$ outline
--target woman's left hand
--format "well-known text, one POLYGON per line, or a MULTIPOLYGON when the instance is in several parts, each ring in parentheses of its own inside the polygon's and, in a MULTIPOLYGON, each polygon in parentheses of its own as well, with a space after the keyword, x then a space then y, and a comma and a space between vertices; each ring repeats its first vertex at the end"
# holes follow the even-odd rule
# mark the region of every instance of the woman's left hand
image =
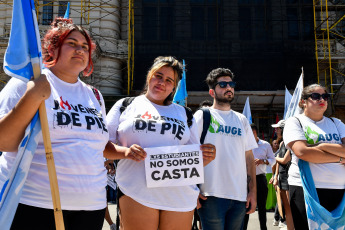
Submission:
POLYGON ((200 147, 201 150, 203 155, 203 162, 204 166, 205 166, 215 159, 216 155, 216 147, 212 144, 202 144, 200 147))

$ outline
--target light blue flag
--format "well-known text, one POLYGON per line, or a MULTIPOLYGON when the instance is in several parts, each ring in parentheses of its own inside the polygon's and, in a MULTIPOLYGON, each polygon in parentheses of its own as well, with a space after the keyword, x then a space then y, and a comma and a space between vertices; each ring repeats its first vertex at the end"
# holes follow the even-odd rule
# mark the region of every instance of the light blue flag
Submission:
POLYGON ((251 123, 252 125, 252 118, 250 106, 249 101, 249 97, 247 97, 246 101, 243 111, 242 115, 243 114, 248 120, 250 125, 251 123))
POLYGON ((287 110, 284 118, 285 120, 289 118, 290 117, 300 114, 303 112, 301 108, 298 106, 303 88, 303 70, 301 74, 297 84, 291 100, 289 106, 287 110))
POLYGON ((186 104, 186 100, 188 96, 186 86, 186 75, 185 66, 185 62, 183 59, 183 71, 182 78, 179 82, 173 100, 174 103, 185 106, 186 104))
POLYGON ((306 210, 308 220, 309 230, 336 230, 345 229, 345 195, 342 199, 340 203, 337 208, 330 212, 320 205, 320 203, 309 164, 310 163, 299 159, 298 164, 300 172, 304 194, 306 210))
POLYGON ((286 87, 285 88, 285 97, 284 112, 284 119, 283 117, 284 121, 286 118, 286 114, 290 104, 292 97, 292 96, 289 91, 288 91, 286 87))
MULTIPOLYGON (((4 59, 4 69, 5 73, 11 76, 27 82, 34 76, 34 71, 33 67, 40 70, 42 65, 41 44, 36 16, 35 8, 33 0, 14 0, 12 17, 11 32, 8 45, 4 59)), ((41 132, 41 128, 37 112, 33 119, 27 128, 23 139, 19 147, 15 161, 6 178, 0 182, 0 225, 2 230, 6 230, 10 228, 15 213, 19 202, 22 191, 32 160, 41 132)))
POLYGON ((66 19, 70 18, 69 17, 70 11, 70 2, 68 2, 66 11, 64 17, 66 19))

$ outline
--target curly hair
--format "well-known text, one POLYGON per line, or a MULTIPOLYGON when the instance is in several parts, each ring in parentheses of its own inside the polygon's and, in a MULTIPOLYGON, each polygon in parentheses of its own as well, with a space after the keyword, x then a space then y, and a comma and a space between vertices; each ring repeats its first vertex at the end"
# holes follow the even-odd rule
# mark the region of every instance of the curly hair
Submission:
POLYGON ((234 79, 234 75, 231 71, 230 69, 222 68, 216 68, 218 69, 213 69, 208 75, 206 79, 206 82, 209 88, 210 89, 214 89, 217 83, 217 79, 224 76, 229 76, 233 81, 234 79))
POLYGON ((51 24, 51 28, 47 31, 42 42, 42 49, 43 61, 47 68, 54 66, 60 57, 60 53, 61 47, 64 41, 73 31, 77 31, 81 33, 85 38, 88 44, 89 48, 89 62, 87 66, 83 71, 84 76, 89 76, 93 71, 94 66, 92 60, 91 56, 96 47, 95 43, 92 40, 90 36, 85 29, 80 26, 73 24, 72 19, 68 19, 57 17, 51 24), (58 50, 57 58, 53 60, 53 54, 55 50, 58 50))

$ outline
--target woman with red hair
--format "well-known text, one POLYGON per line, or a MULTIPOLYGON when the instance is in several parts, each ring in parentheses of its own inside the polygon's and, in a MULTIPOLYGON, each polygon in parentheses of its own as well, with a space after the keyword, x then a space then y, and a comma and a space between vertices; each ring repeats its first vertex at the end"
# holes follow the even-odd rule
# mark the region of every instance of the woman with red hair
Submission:
MULTIPOLYGON (((71 19, 56 18, 42 41, 43 59, 46 67, 39 78, 26 84, 16 79, 12 78, 0 94, 0 151, 5 151, 0 159, 0 184, 4 183, 4 179, 9 172, 16 156, 19 143, 23 137, 25 129, 28 125, 42 102, 44 102, 46 107, 51 140, 55 163, 65 226, 66 229, 102 229, 106 205, 106 172, 103 162, 103 150, 109 138, 108 131, 105 124, 105 111, 103 98, 98 91, 82 82, 79 78, 80 73, 88 77, 93 71, 91 56, 95 46, 87 32, 82 28, 74 24, 71 19)), ((54 215, 45 153, 41 136, 36 150, 12 225, 11 229, 55 229, 54 215)))

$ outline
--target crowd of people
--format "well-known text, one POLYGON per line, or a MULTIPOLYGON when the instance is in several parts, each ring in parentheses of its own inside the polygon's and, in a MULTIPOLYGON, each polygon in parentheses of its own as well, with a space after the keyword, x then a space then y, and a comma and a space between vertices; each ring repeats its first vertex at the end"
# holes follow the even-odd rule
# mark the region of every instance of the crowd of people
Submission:
MULTIPOLYGON (((282 200, 284 213, 282 217, 289 229, 308 229, 308 217, 306 211, 300 160, 308 162, 321 205, 328 211, 334 210, 343 199, 345 184, 343 158, 345 154, 345 124, 338 119, 325 117, 329 95, 323 86, 311 85, 304 88, 299 105, 304 113, 273 125, 277 132, 277 137, 273 142, 273 150, 268 142, 258 137, 258 127, 254 124, 250 125, 245 116, 231 109, 231 103, 235 95, 234 75, 229 69, 219 68, 212 70, 205 79, 214 102, 204 105, 194 114, 187 108, 171 102, 182 74, 183 65, 172 56, 157 57, 146 75, 146 83, 143 93, 135 98, 119 100, 106 115, 103 97, 98 90, 82 82, 78 75, 89 76, 93 70, 92 56, 95 46, 86 30, 74 24, 71 19, 56 18, 42 41, 44 65, 41 76, 27 84, 13 77, 0 94, 0 151, 4 151, 0 159, 0 183, 4 183, 14 163, 19 144, 27 127, 41 103, 45 104, 60 193, 65 229, 102 229, 104 217, 115 230, 115 225, 110 216, 107 207, 107 179, 117 184, 117 194, 114 195, 115 186, 108 187, 108 197, 117 196, 121 230, 154 230, 161 229, 190 230, 196 207, 201 223, 201 228, 205 230, 227 230, 246 229, 250 214, 258 208, 260 228, 266 229, 267 180, 265 175, 267 167, 272 167, 273 175, 271 182, 277 187, 282 200), (192 145, 199 145, 204 171, 204 183, 162 187, 148 187, 144 161, 148 158, 147 148, 192 145), (113 167, 113 160, 118 160, 116 174, 113 167)), ((29 171, 11 229, 16 230, 28 229, 43 230, 55 229, 54 213, 43 141, 41 136, 29 171)))

